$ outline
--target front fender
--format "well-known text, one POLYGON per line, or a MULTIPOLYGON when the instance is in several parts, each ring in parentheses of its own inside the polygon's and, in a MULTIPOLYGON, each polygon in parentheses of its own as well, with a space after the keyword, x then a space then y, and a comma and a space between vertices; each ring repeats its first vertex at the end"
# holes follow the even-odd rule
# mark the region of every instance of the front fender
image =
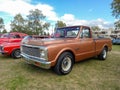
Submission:
MULTIPOLYGON (((75 50, 71 49, 73 48, 65 47, 67 48, 64 48, 59 51, 58 52, 51 61, 51 66, 54 66, 56 63, 60 55, 64 52, 70 52, 74 55, 73 56, 75 56, 75 50)), ((74 58, 75 58, 76 57, 74 57, 74 58)))
POLYGON ((17 49, 20 49, 20 44, 18 43, 4 43, 2 46, 4 47, 3 52, 4 52, 8 55, 11 55, 12 52, 17 49))

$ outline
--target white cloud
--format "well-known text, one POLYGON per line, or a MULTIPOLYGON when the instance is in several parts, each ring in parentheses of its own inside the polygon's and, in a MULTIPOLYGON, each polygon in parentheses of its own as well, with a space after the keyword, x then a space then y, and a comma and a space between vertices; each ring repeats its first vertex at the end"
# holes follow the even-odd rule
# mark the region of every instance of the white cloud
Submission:
POLYGON ((42 11, 42 12, 48 19, 49 20, 55 21, 59 19, 58 18, 56 12, 55 12, 53 7, 49 5, 45 4, 39 4, 35 6, 34 9, 38 8, 38 9, 42 11))
POLYGON ((68 25, 81 25, 94 26, 99 26, 101 28, 107 28, 105 29, 112 27, 113 27, 113 23, 111 23, 100 18, 99 18, 95 20, 82 20, 75 18, 75 16, 71 14, 64 14, 61 18, 62 22, 63 21, 68 25))
POLYGON ((61 17, 61 20, 69 21, 73 21, 75 19, 74 15, 70 14, 63 14, 65 15, 61 17))
POLYGON ((0 11, 2 11, 10 14, 14 16, 15 15, 19 13, 24 14, 22 15, 27 14, 28 14, 29 10, 33 8, 33 6, 24 1, 20 0, 12 1, 14 0, 7 0, 9 1, 5 1, 1 3, 0 4, 0 11))
MULTIPOLYGON (((56 12, 55 12, 53 7, 47 4, 43 4, 39 3, 35 5, 30 4, 31 0, 0 0, 0 12, 2 12, 6 13, 11 16, 13 17, 17 14, 20 13, 24 16, 28 15, 30 10, 38 9, 42 11, 42 12, 46 17, 47 19, 53 21, 57 21, 58 19, 56 12)), ((7 22, 6 25, 6 29, 10 29, 10 26, 7 22)), ((3 15, 2 17, 4 17, 3 15)))
POLYGON ((33 5, 27 2, 30 2, 30 0, 2 0, 4 1, 0 1, 0 11, 8 13, 12 15, 13 16, 14 16, 19 13, 21 13, 23 15, 28 15, 29 11, 33 9, 33 10, 39 8, 37 9, 41 10, 44 15, 47 16, 48 20, 53 20, 54 21, 58 20, 57 14, 55 12, 53 7, 49 5, 45 4, 37 3, 39 4, 33 5))
MULTIPOLYGON (((13 17, 17 14, 20 13, 24 16, 28 15, 28 14, 31 9, 35 10, 33 9, 38 9, 42 11, 42 13, 46 16, 47 20, 51 20, 49 21, 54 22, 56 23, 57 20, 61 20, 65 22, 68 25, 81 25, 96 26, 96 25, 99 26, 101 28, 106 28, 113 27, 113 24, 104 20, 100 18, 99 18, 95 20, 83 20, 75 18, 76 17, 72 14, 67 14, 67 13, 60 17, 58 17, 57 13, 54 11, 54 7, 51 6, 47 4, 39 3, 38 3, 34 5, 30 3, 32 1, 30 0, 0 0, 0 12, 4 12, 13 17)), ((10 23, 7 23, 6 25, 6 29, 10 29, 10 25, 9 25, 10 23)), ((89 10, 90 12, 94 10, 92 9, 89 10)), ((10 22, 12 20, 8 21, 10 22)))
POLYGON ((9 22, 5 25, 5 29, 9 32, 11 27, 10 26, 10 22, 9 22))

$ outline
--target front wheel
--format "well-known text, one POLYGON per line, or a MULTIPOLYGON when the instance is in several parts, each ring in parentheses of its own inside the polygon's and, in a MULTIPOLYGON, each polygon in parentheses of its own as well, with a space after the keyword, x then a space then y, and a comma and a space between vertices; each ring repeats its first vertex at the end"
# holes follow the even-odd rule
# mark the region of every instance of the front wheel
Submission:
POLYGON ((73 55, 72 54, 68 52, 65 52, 61 54, 58 59, 57 63, 54 68, 54 70, 57 74, 61 75, 65 75, 71 72, 73 65, 73 60, 74 62, 73 55))
POLYGON ((106 60, 107 56, 107 49, 105 48, 104 47, 102 51, 98 56, 98 58, 101 60, 106 60))
POLYGON ((19 49, 15 50, 11 53, 11 55, 12 57, 17 59, 18 58, 22 57, 21 56, 21 53, 19 49))

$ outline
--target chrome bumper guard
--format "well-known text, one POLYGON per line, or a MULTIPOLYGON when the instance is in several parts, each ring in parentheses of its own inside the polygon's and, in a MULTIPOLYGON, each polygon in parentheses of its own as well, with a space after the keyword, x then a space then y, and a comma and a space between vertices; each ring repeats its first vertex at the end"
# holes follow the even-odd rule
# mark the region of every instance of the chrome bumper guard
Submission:
POLYGON ((27 63, 32 64, 39 67, 46 69, 50 69, 51 66, 51 62, 49 62, 45 60, 39 59, 41 58, 36 58, 32 56, 24 54, 25 53, 21 53, 22 58, 27 62, 27 63))

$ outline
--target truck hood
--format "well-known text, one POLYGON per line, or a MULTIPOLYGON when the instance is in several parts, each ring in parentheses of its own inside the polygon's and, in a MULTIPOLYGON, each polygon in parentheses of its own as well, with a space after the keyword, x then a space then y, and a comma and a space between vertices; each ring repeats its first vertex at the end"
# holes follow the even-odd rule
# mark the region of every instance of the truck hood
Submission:
POLYGON ((3 42, 8 42, 8 38, 0 38, 0 44, 5 43, 3 42))
POLYGON ((25 44, 38 46, 45 46, 59 44, 68 43, 69 41, 69 43, 74 41, 72 40, 76 38, 47 38, 45 39, 32 39, 22 43, 25 44))

